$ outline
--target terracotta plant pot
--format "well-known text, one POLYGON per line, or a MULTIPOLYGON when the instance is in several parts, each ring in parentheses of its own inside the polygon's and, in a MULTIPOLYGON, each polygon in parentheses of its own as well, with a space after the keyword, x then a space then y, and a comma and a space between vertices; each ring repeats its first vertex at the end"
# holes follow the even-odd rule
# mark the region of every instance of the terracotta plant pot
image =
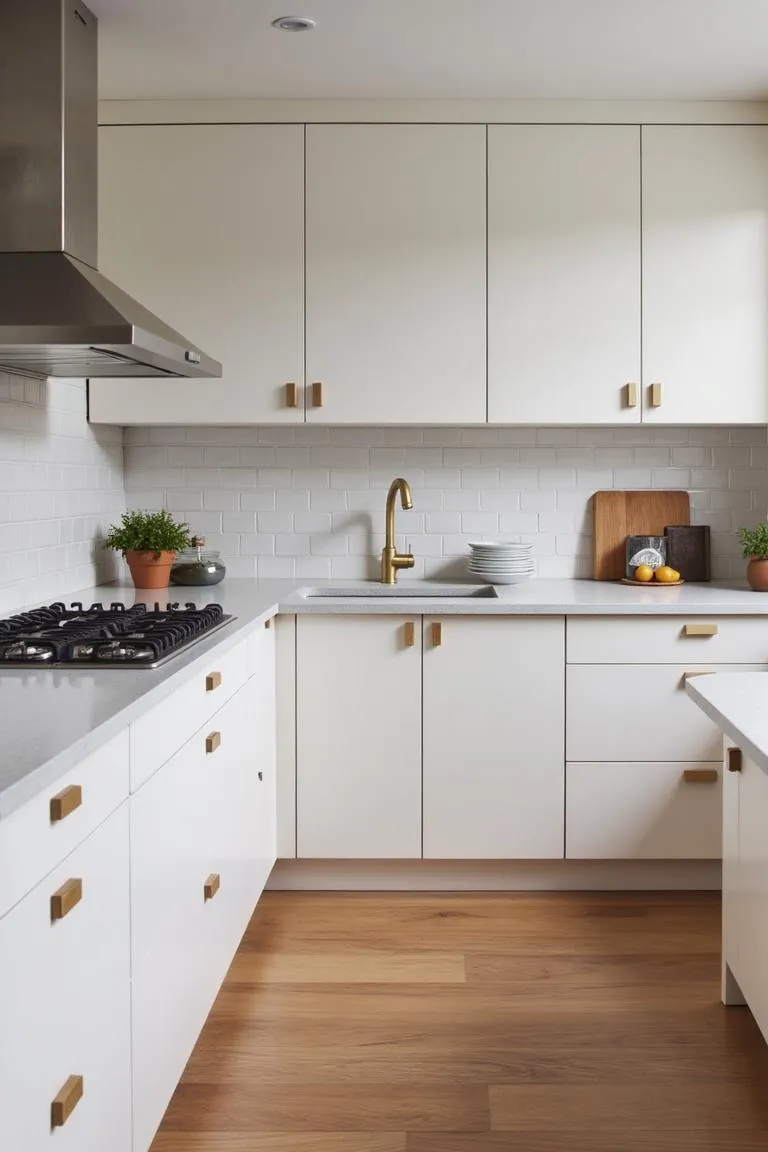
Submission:
POLYGON ((168 587, 171 568, 177 554, 172 551, 155 552, 129 550, 124 554, 136 589, 160 589, 168 587))
POLYGON ((747 577, 750 587, 757 592, 768 592, 768 559, 761 559, 753 556, 749 561, 747 569, 747 577))

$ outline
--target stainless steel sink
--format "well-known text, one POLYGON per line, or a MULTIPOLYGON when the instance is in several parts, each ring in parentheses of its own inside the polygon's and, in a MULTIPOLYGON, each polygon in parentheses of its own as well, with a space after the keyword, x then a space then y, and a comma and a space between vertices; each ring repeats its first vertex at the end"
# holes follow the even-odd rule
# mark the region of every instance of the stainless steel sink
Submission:
POLYGON ((304 598, 313 599, 339 598, 352 599, 392 598, 431 599, 498 598, 494 586, 485 585, 479 586, 462 584, 458 585, 409 581, 400 584, 386 585, 375 582, 368 584, 330 585, 323 587, 314 587, 302 589, 299 594, 304 598))

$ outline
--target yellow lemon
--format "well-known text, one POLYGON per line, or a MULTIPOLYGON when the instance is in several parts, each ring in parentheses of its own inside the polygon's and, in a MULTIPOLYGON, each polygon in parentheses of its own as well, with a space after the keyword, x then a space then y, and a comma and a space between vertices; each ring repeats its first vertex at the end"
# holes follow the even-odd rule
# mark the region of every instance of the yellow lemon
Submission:
POLYGON ((657 582, 666 584, 675 583, 680 580, 680 573, 669 566, 664 565, 658 568, 655 573, 655 578, 657 582))
POLYGON ((635 579, 642 582, 650 582, 653 578, 654 572, 652 568, 648 565, 643 564, 638 566, 635 570, 634 575, 635 579))

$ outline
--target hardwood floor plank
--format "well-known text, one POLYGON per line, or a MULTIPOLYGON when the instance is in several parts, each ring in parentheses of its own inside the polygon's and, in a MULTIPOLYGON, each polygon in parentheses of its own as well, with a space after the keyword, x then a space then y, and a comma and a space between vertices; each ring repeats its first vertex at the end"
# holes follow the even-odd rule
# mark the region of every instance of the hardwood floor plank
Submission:
POLYGON ((612 1131, 616 1133, 643 1130, 689 1130, 693 1125, 734 1133, 744 1130, 768 1132, 768 1092, 757 1080, 730 1086, 707 1083, 680 1081, 666 1086, 641 1082, 631 1086, 605 1082, 598 1086, 566 1085, 493 1085, 489 1087, 492 1131, 512 1132, 544 1128, 567 1131, 612 1131))
POLYGON ((248 949, 240 952, 233 963, 228 978, 230 983, 276 983, 285 984, 308 983, 340 984, 365 983, 387 984, 394 983, 420 984, 425 983, 464 983, 466 978, 464 953, 421 952, 417 953, 389 950, 379 950, 335 952, 273 953, 248 949))
POLYGON ((714 1132, 704 1129, 695 1130, 602 1132, 532 1131, 509 1133, 472 1133, 408 1134, 406 1152, 765 1152, 766 1137, 764 1132, 714 1132))
POLYGON ((202 1134, 179 1133, 163 1130, 152 1145, 152 1152, 406 1152, 406 1135, 402 1133, 333 1132, 309 1133, 260 1133, 210 1132, 202 1134))
POLYGON ((261 902, 152 1148, 152 1152, 754 1152, 768 1150, 768 1050, 747 1008, 725 1009, 719 1002, 720 904, 712 893, 505 894, 271 893, 261 902))
POLYGON ((487 1088, 472 1086, 400 1086, 370 1082, 353 1092, 343 1084, 332 1082, 314 1085, 292 1085, 290 1092, 281 1092, 260 1084, 191 1084, 183 1080, 171 1101, 164 1122, 167 1131, 181 1132, 231 1129, 238 1132, 388 1132, 415 1130, 449 1130, 482 1131, 490 1128, 487 1088))
POLYGON ((192 1056, 184 1076, 188 1084, 247 1083, 257 1076, 263 1084, 288 1087, 295 1084, 321 1084, 334 1081, 357 1086, 377 1082, 392 1084, 528 1084, 635 1084, 640 1077, 647 1084, 709 1083, 762 1080, 768 1087, 768 1047, 749 1051, 712 1045, 704 1049, 689 1047, 678 1050, 658 1041, 654 1047, 621 1049, 588 1047, 567 1052, 515 1048, 514 1037, 489 1044, 480 1029, 475 1035, 464 1037, 461 1044, 448 1047, 444 1039, 365 1044, 266 1045, 253 1042, 237 1045, 209 1035, 192 1056))

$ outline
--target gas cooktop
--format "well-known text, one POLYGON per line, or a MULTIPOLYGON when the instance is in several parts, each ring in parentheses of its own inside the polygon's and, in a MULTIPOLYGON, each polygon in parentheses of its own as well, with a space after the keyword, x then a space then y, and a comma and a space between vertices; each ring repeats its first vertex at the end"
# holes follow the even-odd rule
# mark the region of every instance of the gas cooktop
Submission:
POLYGON ((107 607, 98 602, 86 608, 82 602, 73 602, 68 609, 62 601, 0 621, 0 667, 18 667, 41 666, 53 668, 108 667, 156 668, 232 620, 217 603, 198 608, 194 603, 167 603, 163 609, 158 602, 152 607, 113 602, 107 607))

